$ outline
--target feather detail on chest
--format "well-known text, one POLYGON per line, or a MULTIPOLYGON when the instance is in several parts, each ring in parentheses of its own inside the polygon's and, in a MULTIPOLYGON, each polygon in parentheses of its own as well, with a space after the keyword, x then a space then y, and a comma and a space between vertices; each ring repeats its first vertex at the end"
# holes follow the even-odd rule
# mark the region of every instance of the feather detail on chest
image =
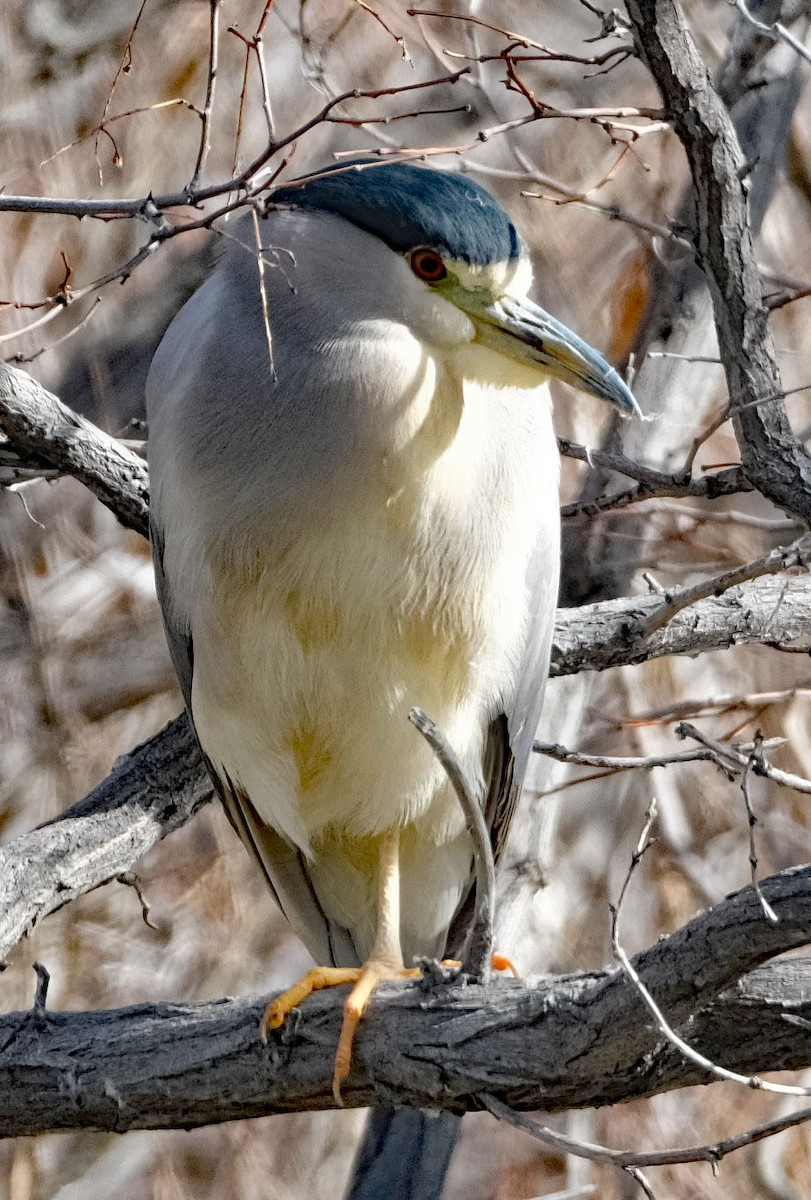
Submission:
MULTIPOLYGON (((411 706, 420 704, 441 723, 475 780, 479 778, 486 725, 514 684, 527 620, 527 594, 515 569, 537 546, 540 519, 558 485, 554 463, 546 461, 549 415, 542 395, 467 386, 463 390, 448 381, 441 396, 433 385, 428 403, 418 391, 378 456, 377 466, 359 482, 357 501, 345 480, 342 505, 327 503, 318 522, 309 510, 277 527, 263 526, 260 510, 251 533, 223 528, 205 540, 217 550, 205 561, 175 561, 174 578, 189 577, 189 611, 196 663, 192 701, 193 717, 206 752, 249 793, 260 816, 305 851, 332 827, 363 836, 416 819, 425 819, 439 841, 459 834, 462 819, 435 763, 405 718, 411 706)), ((550 529, 550 555, 554 554, 555 529, 550 529)))

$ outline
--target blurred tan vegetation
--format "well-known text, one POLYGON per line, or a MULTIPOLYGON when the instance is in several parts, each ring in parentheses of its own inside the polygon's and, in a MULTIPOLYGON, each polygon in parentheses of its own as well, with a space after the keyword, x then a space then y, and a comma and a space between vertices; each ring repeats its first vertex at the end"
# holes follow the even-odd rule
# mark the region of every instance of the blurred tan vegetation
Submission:
MULTIPOLYGON (((147 547, 69 479, 0 492, 0 696, 0 832, 5 840, 59 813, 105 774, 119 754, 160 727, 181 705, 162 636, 147 547)), ((192 174, 201 123, 179 97, 203 104, 210 7, 201 0, 152 0, 127 51, 136 6, 121 0, 9 0, 0 11, 0 181, 8 194, 136 196, 181 189, 192 174), (94 133, 108 104, 110 114, 133 112, 109 127, 116 141, 94 133)), ((524 902, 503 912, 500 945, 526 972, 597 967, 610 960, 608 901, 616 896, 651 795, 660 800, 659 842, 635 878, 624 921, 626 945, 636 951, 748 880, 748 833, 740 789, 705 764, 575 783, 586 771, 537 763, 518 829, 539 869, 523 888, 524 902)), ((212 806, 147 856, 138 867, 155 928, 145 925, 134 890, 111 884, 49 918, 14 952, 0 982, 3 1009, 24 1009, 34 997, 33 960, 49 967, 53 1007, 72 1009, 264 992, 290 981, 307 961, 219 809, 212 806)), ((462 146, 462 156, 438 158, 439 165, 464 166, 502 196, 535 254, 538 301, 618 360, 627 351, 648 297, 658 239, 582 206, 520 197, 533 187, 525 165, 577 191, 604 179, 619 153, 604 129, 587 122, 548 119, 481 142, 476 134, 527 112, 494 63, 455 86, 345 105, 359 119, 464 104, 470 111, 362 126, 320 125, 298 141, 287 175, 327 163, 334 152, 393 146, 462 146)), ((277 1117, 188 1133, 66 1134, 0 1144, 1 1200, 324 1200, 341 1195, 362 1121, 361 1113, 277 1117)), ((696 721, 709 734, 785 736, 778 765, 811 776, 808 659, 754 646, 552 682, 541 736, 595 753, 650 754, 675 750, 673 703, 693 701, 696 721)), ((371 12, 355 0, 276 0, 267 19, 265 47, 274 130, 289 133, 344 89, 390 87, 446 75, 461 65, 447 50, 473 55, 504 48, 499 33, 450 20, 408 17, 405 6, 383 0, 371 12)), ((4 353, 39 354, 29 367, 46 385, 117 433, 139 416, 140 383, 159 334, 201 274, 203 235, 193 234, 164 247, 125 282, 107 285, 91 318, 92 296, 41 328, 0 343, 4 353)), ((791 536, 769 524, 783 517, 756 496, 712 504, 652 502, 612 528, 612 553, 639 559, 627 590, 645 592, 642 569, 663 582, 688 581, 749 558, 791 536)), ((35 302, 59 288, 66 258, 80 287, 127 259, 147 237, 144 223, 3 214, 0 299, 35 302)), ((590 1183, 604 1200, 633 1195, 635 1184, 611 1170, 559 1157, 485 1115, 468 1117, 446 1190, 447 1200, 520 1200, 590 1183)), ((608 1110, 573 1114, 558 1124, 579 1138, 647 1149, 715 1139, 777 1112, 775 1098, 718 1084, 608 1110)), ((803 1127, 725 1160, 716 1178, 706 1165, 652 1171, 658 1200, 811 1199, 811 1131, 803 1127)), ((208 180, 224 179, 262 147, 266 133, 255 64, 249 74, 242 141, 234 147, 246 47, 225 26, 251 36, 264 10, 262 0, 223 0, 222 43, 208 180)), ((806 98, 796 113, 788 160, 759 238, 759 260, 779 277, 811 278, 811 109, 806 98)), ((659 223, 674 217, 688 172, 675 137, 666 130, 642 136, 595 198, 659 223)), ((658 105, 655 88, 633 58, 607 74, 563 61, 527 63, 526 78, 538 97, 561 108, 658 105)), ((571 53, 597 53, 598 19, 573 1, 461 3, 447 6, 571 53)), ((760 781, 755 790, 762 875, 808 858, 807 799, 760 781)), ((680 414, 652 427, 652 463, 679 463, 699 428, 725 404, 723 374, 719 366, 697 362, 688 369, 680 414)), ((777 312, 773 324, 786 388, 811 384, 805 358, 811 306, 807 300, 777 312)), ((692 0, 687 9, 711 70, 724 54, 732 10, 723 0, 692 0)), ((597 446, 605 435, 598 405, 560 387, 556 395, 558 433, 597 446)), ((702 447, 700 463, 736 462, 737 450, 727 425, 702 447)), ((4 308, 0 337, 29 324, 44 311, 4 308)), ((563 500, 576 499, 588 468, 565 462, 563 500)), ((809 432, 805 392, 790 400, 795 429, 809 432)))

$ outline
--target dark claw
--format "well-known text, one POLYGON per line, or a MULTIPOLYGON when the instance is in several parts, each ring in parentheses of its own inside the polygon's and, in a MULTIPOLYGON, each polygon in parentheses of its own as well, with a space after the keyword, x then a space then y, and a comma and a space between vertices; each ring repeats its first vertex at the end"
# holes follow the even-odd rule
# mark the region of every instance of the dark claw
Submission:
POLYGON ((294 1043, 297 1038, 302 1019, 302 1015, 301 1011, 297 1006, 290 1010, 285 1019, 284 1023, 278 1033, 278 1037, 281 1044, 286 1047, 290 1047, 294 1043))
POLYGON ((267 1030, 267 1034, 263 1041, 269 1058, 274 1068, 286 1068, 289 1064, 294 1045, 296 1041, 302 1018, 301 1010, 297 1007, 290 1010, 280 1028, 267 1030))
POLYGON ((444 967, 436 958, 422 957, 415 960, 415 964, 421 970, 420 986, 424 991, 428 992, 440 987, 448 986, 458 981, 462 973, 459 967, 444 967))

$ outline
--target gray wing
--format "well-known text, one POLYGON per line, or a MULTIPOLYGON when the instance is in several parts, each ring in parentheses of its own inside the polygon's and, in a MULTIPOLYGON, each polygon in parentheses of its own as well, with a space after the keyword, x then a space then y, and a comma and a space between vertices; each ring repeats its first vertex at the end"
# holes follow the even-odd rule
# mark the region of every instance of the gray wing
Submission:
MULTIPOLYGON (((552 526, 541 528, 529 565, 527 575, 530 615, 522 658, 522 671, 514 692, 504 710, 490 722, 485 749, 484 772, 485 786, 484 809, 496 866, 503 853, 532 752, 532 746, 542 709, 548 674, 557 603, 560 560, 558 518, 555 511, 552 526)), ((471 923, 475 902, 475 882, 461 900, 449 931, 446 954, 459 958, 471 923)))
POLYGON ((559 517, 556 509, 552 518, 554 526, 541 529, 529 566, 527 579, 530 608, 530 617, 525 641, 521 675, 502 722, 506 729, 496 730, 492 725, 487 750, 494 753, 491 743, 504 739, 506 731, 506 752, 511 764, 508 773, 502 766, 500 776, 498 756, 495 760, 493 774, 485 776, 489 782, 486 810, 496 862, 503 850, 518 797, 524 782, 543 705, 548 675, 558 596, 559 576, 559 517))
MULTIPOLYGON (((227 776, 219 773, 201 746, 204 762, 231 824, 244 844, 259 862, 270 890, 288 921, 299 933, 316 961, 323 965, 359 966, 360 960, 349 932, 326 917, 314 891, 303 854, 260 820, 246 793, 227 776)), ((157 592, 161 608, 169 650, 184 698, 191 725, 196 735, 192 702, 194 651, 191 629, 178 619, 170 599, 170 584, 164 569, 164 542, 158 518, 153 511, 150 520, 150 534, 157 592)))

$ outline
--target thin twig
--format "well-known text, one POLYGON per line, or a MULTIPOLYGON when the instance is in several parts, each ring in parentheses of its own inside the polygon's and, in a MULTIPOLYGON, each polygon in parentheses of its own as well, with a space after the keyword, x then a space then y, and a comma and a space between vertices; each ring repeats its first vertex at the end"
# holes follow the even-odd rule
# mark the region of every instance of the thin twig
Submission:
POLYGON ((124 52, 113 79, 105 104, 101 119, 97 128, 94 146, 94 154, 97 167, 99 187, 103 188, 103 173, 99 153, 99 136, 101 132, 106 132, 107 115, 110 110, 117 85, 122 75, 130 72, 132 68, 132 47, 134 38, 149 0, 142 0, 130 30, 124 52))
POLYGON ((624 973, 638 993, 645 1006, 653 1017, 661 1033, 684 1057, 716 1078, 739 1083, 753 1090, 762 1090, 783 1095, 808 1097, 811 1093, 811 1088, 774 1083, 757 1076, 748 1076, 728 1069, 712 1061, 684 1040, 672 1027, 644 983, 621 944, 619 929, 619 919, 624 899, 634 873, 642 858, 652 844, 650 833, 656 818, 656 802, 654 798, 649 807, 641 834, 633 855, 616 904, 611 906, 611 936, 613 953, 624 973))
POLYGON ((354 0, 354 3, 379 23, 385 31, 400 48, 402 60, 412 63, 411 57, 408 51, 405 39, 402 35, 396 34, 376 11, 364 0, 354 0))
MULTIPOLYGON (((198 189, 130 199, 111 199, 87 200, 75 198, 54 198, 0 194, 0 212, 15 212, 97 218, 104 221, 132 216, 149 219, 170 209, 198 206, 205 201, 236 192, 250 197, 260 191, 265 183, 255 178, 272 157, 324 122, 338 105, 353 100, 373 100, 446 84, 453 84, 468 74, 470 69, 465 67, 446 75, 406 85, 368 90, 350 89, 331 99, 311 118, 283 137, 272 142, 243 170, 227 180, 198 189)), ((420 154, 445 153, 447 148, 421 148, 420 154)), ((366 168, 374 168, 375 163, 369 163, 366 168)))
POLYGON ((192 176, 188 186, 188 193, 194 193, 205 168, 207 158, 210 151, 210 134, 212 113, 214 101, 218 68, 219 46, 219 10, 223 0, 209 0, 210 9, 209 57, 204 105, 200 115, 202 124, 197 156, 192 176))
MULTIPOLYGON (((674 732, 681 738, 690 738, 711 749, 723 757, 727 757, 740 768, 746 768, 751 756, 740 752, 733 744, 717 742, 688 722, 681 722, 674 732)), ((761 752, 752 763, 750 770, 755 774, 766 778, 779 785, 784 786, 803 794, 811 794, 811 780, 783 771, 769 763, 761 752)))
POLYGON ((638 1167, 628 1166, 623 1169, 640 1187, 647 1200, 656 1200, 655 1194, 650 1183, 644 1174, 638 1167))
POLYGON ((50 982, 50 973, 44 965, 35 961, 32 965, 37 977, 37 981, 33 1005, 33 1013, 38 1018, 43 1018, 46 1013, 47 999, 50 982))
POLYGON ((151 930, 157 930, 160 928, 151 921, 151 906, 144 891, 141 879, 134 871, 125 871, 115 877, 117 882, 134 890, 140 904, 143 923, 151 930))
POLYGON ((516 1111, 489 1093, 478 1096, 485 1108, 495 1116, 522 1130, 544 1144, 585 1159, 621 1167, 649 1167, 701 1162, 717 1163, 729 1154, 803 1123, 811 1119, 811 1106, 752 1128, 741 1134, 714 1143, 646 1152, 614 1149, 606 1146, 577 1140, 544 1126, 522 1113, 516 1111))
POLYGON ((63 310, 66 305, 63 304, 56 306, 29 324, 19 329, 0 335, 0 344, 10 341, 34 331, 57 317, 63 310))
POLYGON ((750 778, 756 764, 763 761, 763 734, 758 730, 755 734, 754 745, 749 755, 741 777, 741 789, 747 817, 749 844, 749 860, 752 885, 757 895, 765 916, 769 921, 776 923, 779 918, 763 894, 758 878, 758 861, 755 834, 758 821, 753 808, 749 787, 750 778))
MULTIPOLYGON (((640 481, 635 487, 602 496, 592 500, 575 502, 561 506, 561 519, 566 520, 588 517, 592 518, 609 511, 618 511, 651 499, 672 498, 714 499, 753 490, 740 467, 735 466, 695 479, 676 473, 658 472, 637 464, 638 474, 647 476, 647 481, 640 481)), ((593 465, 604 466, 632 475, 632 471, 611 463, 609 459, 625 458, 624 456, 606 455, 597 451, 580 454, 577 447, 574 454, 563 448, 564 455, 588 462, 590 453, 593 465)), ((563 443, 569 447, 573 443, 563 443)), ((629 465, 633 460, 625 460, 629 465)))
POLYGON ((410 710, 409 719, 426 740, 446 773, 463 810, 466 824, 472 840, 476 874, 476 901, 470 938, 463 970, 476 978, 486 979, 489 974, 492 955, 495 908, 495 869, 492 847, 481 804, 477 800, 476 795, 456 755, 442 732, 422 710, 415 707, 410 710))
MULTIPOLYGON (((566 764, 609 769, 613 773, 637 769, 646 770, 697 761, 707 761, 718 762, 718 752, 713 748, 707 747, 703 750, 692 750, 668 755, 629 757, 588 754, 571 750, 563 745, 534 741, 532 751, 566 764)), ((763 743, 760 748, 776 748, 786 743, 784 738, 775 738, 763 743)), ((741 754, 752 751, 753 743, 740 743, 733 748, 741 754)))
MULTIPOLYGON (((84 328, 97 313, 102 302, 102 297, 97 296, 85 314, 73 327, 50 343, 29 354, 18 353, 8 356, 6 361, 14 365, 24 366, 33 362, 45 353, 52 351, 72 338, 84 328)), ((58 313, 58 309, 52 311, 58 313)))
POLYGON ((762 34, 776 41, 781 41, 788 45, 800 58, 811 64, 811 51, 783 25, 778 20, 771 24, 763 23, 752 15, 747 6, 745 0, 734 0, 735 6, 742 16, 762 34))

